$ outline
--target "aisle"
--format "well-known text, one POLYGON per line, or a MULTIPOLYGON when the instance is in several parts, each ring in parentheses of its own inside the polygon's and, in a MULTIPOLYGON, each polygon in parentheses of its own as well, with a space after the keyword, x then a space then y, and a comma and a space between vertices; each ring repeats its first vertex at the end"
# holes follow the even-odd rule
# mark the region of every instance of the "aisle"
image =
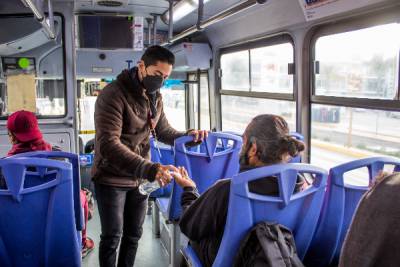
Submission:
MULTIPOLYGON (((144 232, 142 237, 139 243, 139 247, 137 257, 136 255, 135 267, 168 267, 168 258, 166 253, 158 239, 155 239, 152 233, 151 224, 152 222, 151 215, 147 215, 145 220, 144 227, 144 232)), ((100 221, 98 213, 96 208, 94 216, 88 223, 88 236, 94 240, 95 244, 95 249, 83 260, 82 267, 99 267, 98 258, 98 249, 100 237, 100 221)))

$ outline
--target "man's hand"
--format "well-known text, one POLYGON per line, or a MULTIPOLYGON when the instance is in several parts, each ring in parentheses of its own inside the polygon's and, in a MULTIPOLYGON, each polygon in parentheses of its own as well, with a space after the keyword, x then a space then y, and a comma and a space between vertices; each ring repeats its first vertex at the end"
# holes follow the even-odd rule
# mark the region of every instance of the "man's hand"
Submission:
POLYGON ((169 165, 160 165, 155 178, 158 182, 161 187, 163 187, 170 183, 172 178, 170 171, 176 172, 180 172, 179 171, 175 166, 169 165))
POLYGON ((193 137, 193 141, 195 142, 202 141, 208 137, 208 131, 204 130, 193 130, 189 132, 188 131, 188 135, 194 136, 193 137))
POLYGON ((171 174, 177 184, 182 187, 191 187, 196 188, 196 185, 193 180, 190 179, 187 172, 184 167, 178 167, 179 171, 177 172, 172 172, 171 174))

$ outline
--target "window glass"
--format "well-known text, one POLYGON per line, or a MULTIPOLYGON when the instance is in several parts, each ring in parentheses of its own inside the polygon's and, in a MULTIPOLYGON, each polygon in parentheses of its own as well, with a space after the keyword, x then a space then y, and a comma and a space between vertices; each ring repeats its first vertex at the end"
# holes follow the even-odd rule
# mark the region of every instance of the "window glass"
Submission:
MULTIPOLYGON (((198 102, 199 98, 198 83, 190 83, 188 87, 192 90, 193 100, 194 127, 197 129, 203 129, 210 130, 210 113, 209 98, 208 77, 207 73, 201 73, 200 76, 200 126, 199 123, 199 109, 198 102)), ((191 81, 197 81, 196 74, 190 74, 187 78, 191 81)))
POLYGON ((293 75, 289 75, 289 64, 293 64, 293 47, 291 43, 284 43, 250 50, 251 66, 251 91, 279 93, 293 93, 293 75))
POLYGON ((201 74, 200 79, 200 102, 201 107, 200 114, 201 115, 200 120, 200 128, 203 129, 209 130, 210 128, 210 112, 209 97, 208 76, 205 72, 204 74, 201 74))
MULTIPOLYGON (((198 90, 198 84, 196 83, 192 83, 194 84, 190 84, 191 90, 192 88, 193 102, 193 113, 194 119, 193 117, 194 123, 194 125, 195 129, 199 129, 199 122, 198 118, 199 114, 198 99, 199 101, 198 90)), ((193 79, 196 80, 196 75, 193 75, 193 79)))
POLYGON ((296 131, 296 109, 295 102, 291 101, 274 100, 234 96, 222 95, 221 99, 222 105, 222 127, 223 131, 231 131, 241 133, 245 130, 246 126, 250 123, 251 119, 260 114, 274 114, 283 116, 288 123, 291 131, 296 131))
POLYGON ((64 75, 63 30, 62 20, 60 16, 55 16, 55 31, 57 36, 55 40, 50 40, 42 29, 41 25, 32 17, 4 17, 0 18, 0 25, 2 25, 2 29, 9 29, 1 32, 0 39, 0 115, 5 116, 22 109, 31 111, 37 114, 45 117, 50 116, 61 116, 66 114, 65 85, 64 75))
POLYGON ((185 95, 184 84, 174 84, 174 85, 166 87, 161 88, 161 92, 163 99, 164 111, 169 122, 171 126, 178 130, 185 131, 186 129, 186 112, 185 95))
POLYGON ((236 52, 235 53, 223 54, 221 57, 221 71, 222 69, 221 85, 223 90, 230 90, 249 91, 249 83, 250 79, 249 74, 249 54, 248 49, 244 51, 236 52))
POLYGON ((399 129, 400 121, 400 112, 395 112, 344 107, 312 104, 311 145, 311 163, 328 169, 337 165, 354 160, 370 156, 384 155, 400 157, 400 133, 399 129))
POLYGON ((400 23, 393 23, 349 32, 320 37, 315 44, 315 59, 320 72, 315 75, 315 91, 316 95, 381 99, 395 99, 398 88, 399 61, 400 41, 400 23))

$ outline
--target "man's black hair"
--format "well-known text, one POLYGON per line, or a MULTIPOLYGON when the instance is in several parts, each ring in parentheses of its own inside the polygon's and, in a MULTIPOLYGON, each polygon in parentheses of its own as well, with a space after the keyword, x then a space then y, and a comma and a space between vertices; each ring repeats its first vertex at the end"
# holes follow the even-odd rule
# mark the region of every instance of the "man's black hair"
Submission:
POLYGON ((167 49, 163 47, 157 45, 147 48, 146 50, 142 56, 141 59, 143 60, 146 67, 152 65, 156 65, 158 61, 172 65, 174 65, 175 61, 175 57, 173 53, 167 49))

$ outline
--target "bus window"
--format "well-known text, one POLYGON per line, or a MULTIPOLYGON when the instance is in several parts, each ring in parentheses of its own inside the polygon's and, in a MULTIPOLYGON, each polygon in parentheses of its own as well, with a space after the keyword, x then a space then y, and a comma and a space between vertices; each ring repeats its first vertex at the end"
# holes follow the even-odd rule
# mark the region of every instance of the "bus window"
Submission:
POLYGON ((185 92, 185 88, 183 83, 179 83, 168 86, 165 86, 160 89, 163 98, 164 111, 168 120, 172 127, 178 130, 185 131, 186 129, 186 115, 185 92))
POLYGON ((210 114, 209 95, 209 91, 208 74, 206 73, 202 73, 200 77, 200 106, 201 104, 200 111, 200 124, 199 129, 210 129, 211 125, 210 124, 210 114))
POLYGON ((290 130, 295 132, 296 126, 296 109, 295 102, 270 99, 264 99, 245 97, 223 95, 221 99, 222 113, 222 131, 232 131, 240 133, 244 131, 247 124, 257 115, 266 113, 279 115, 285 118, 289 125, 290 130))
POLYGON ((221 83, 222 89, 226 90, 230 90, 249 91, 249 54, 248 50, 244 50, 246 51, 242 51, 221 55, 221 68, 222 72, 221 83))
POLYGON ((294 59, 294 45, 289 35, 282 35, 245 44, 237 47, 227 48, 227 54, 224 54, 223 48, 221 54, 221 98, 222 130, 225 131, 244 132, 246 126, 252 118, 260 114, 267 113, 281 115, 288 121, 291 131, 296 131, 296 105, 294 97, 294 77, 293 73, 294 59), (242 48, 244 49, 237 52, 230 51, 242 48))
MULTIPOLYGON (((210 123, 210 115, 209 94, 208 73, 205 72, 200 74, 200 126, 198 117, 199 119, 198 95, 199 93, 198 88, 198 84, 194 83, 188 84, 193 93, 194 119, 194 125, 196 129, 204 129, 209 130, 211 126, 210 123)), ((196 81, 196 74, 189 74, 189 80, 196 81)))
POLYGON ((50 40, 45 34, 37 20, 30 16, 20 16, 16 17, 4 17, 0 18, 0 23, 2 27, 14 29, 16 30, 5 31, 2 37, 0 46, 4 46, 0 51, 0 82, 1 86, 0 101, 0 111, 2 116, 6 116, 18 110, 22 109, 31 111, 42 117, 57 117, 66 115, 66 107, 64 71, 65 68, 63 52, 63 22, 61 16, 55 16, 55 28, 57 36, 55 40, 50 40))
POLYGON ((312 105, 311 152, 311 163, 325 168, 329 168, 352 160, 370 156, 384 155, 400 157, 400 134, 398 127, 400 124, 400 112, 394 112, 356 108, 314 104, 312 105))
POLYGON ((395 106, 398 99, 400 35, 400 23, 395 23, 383 25, 345 32, 335 33, 317 38, 314 47, 315 69, 311 110, 311 163, 327 168, 353 160, 374 155, 384 155, 400 157, 400 134, 397 129, 400 122, 400 112, 382 110, 378 108, 387 109, 387 105, 395 106), (346 98, 352 98, 350 108, 349 103, 346 98), (369 108, 371 102, 374 106, 369 108))
POLYGON ((393 23, 359 30, 325 36, 318 38, 315 45, 315 58, 316 62, 319 66, 319 72, 315 77, 315 95, 347 97, 379 99, 395 99, 398 86, 399 61, 400 39, 400 23, 393 23))
POLYGON ((251 91, 261 92, 282 93, 293 93, 293 75, 289 74, 289 65, 293 63, 293 47, 291 43, 284 43, 282 44, 274 45, 250 50, 251 64, 251 91))

